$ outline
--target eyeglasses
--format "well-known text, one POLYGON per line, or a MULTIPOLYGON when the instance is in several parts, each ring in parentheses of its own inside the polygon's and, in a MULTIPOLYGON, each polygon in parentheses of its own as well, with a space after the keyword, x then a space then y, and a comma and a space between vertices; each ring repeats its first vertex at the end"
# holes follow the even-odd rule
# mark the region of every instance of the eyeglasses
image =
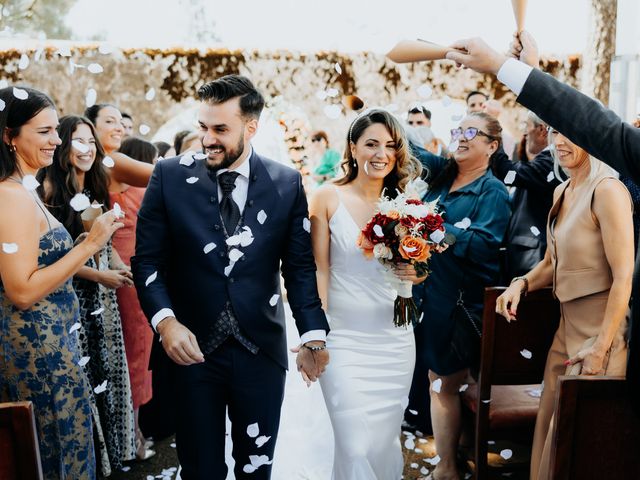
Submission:
POLYGON ((474 127, 469 127, 465 129, 459 128, 451 129, 450 134, 451 132, 451 137, 452 141, 456 141, 462 136, 464 136, 465 140, 470 141, 479 135, 489 138, 490 140, 494 140, 496 138, 474 127))

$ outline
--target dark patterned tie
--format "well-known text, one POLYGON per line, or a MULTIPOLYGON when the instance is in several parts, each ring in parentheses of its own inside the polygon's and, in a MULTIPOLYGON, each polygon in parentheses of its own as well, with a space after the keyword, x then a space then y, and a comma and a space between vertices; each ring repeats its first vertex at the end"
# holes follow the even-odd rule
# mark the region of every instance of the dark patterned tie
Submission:
POLYGON ((239 207, 232 197, 232 193, 235 188, 235 181, 239 173, 231 171, 227 171, 217 176, 222 193, 222 197, 220 203, 220 213, 228 235, 233 235, 237 224, 241 216, 239 207))

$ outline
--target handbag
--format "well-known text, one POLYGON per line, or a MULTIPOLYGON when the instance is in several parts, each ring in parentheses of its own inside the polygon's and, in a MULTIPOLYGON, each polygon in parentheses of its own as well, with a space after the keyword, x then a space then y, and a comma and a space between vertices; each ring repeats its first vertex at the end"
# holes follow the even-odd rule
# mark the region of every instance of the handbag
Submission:
POLYGON ((482 332, 482 323, 479 316, 470 312, 464 303, 462 289, 451 315, 452 322, 454 326, 450 346, 450 351, 453 358, 461 364, 469 367, 473 367, 477 366, 479 362, 482 332))

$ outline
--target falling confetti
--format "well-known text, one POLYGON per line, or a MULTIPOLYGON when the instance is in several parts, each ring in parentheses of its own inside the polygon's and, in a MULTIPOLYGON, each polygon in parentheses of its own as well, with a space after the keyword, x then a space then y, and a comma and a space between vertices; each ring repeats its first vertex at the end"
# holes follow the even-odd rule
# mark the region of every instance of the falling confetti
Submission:
POLYGON ((303 229, 309 233, 310 233, 311 227, 311 223, 309 219, 308 218, 304 218, 303 221, 303 229))
POLYGON ((85 104, 87 108, 88 108, 92 106, 96 103, 97 97, 97 92, 94 88, 89 88, 86 93, 85 98, 85 104))
POLYGON ((61 47, 55 53, 63 57, 70 57, 71 55, 71 51, 69 47, 65 46, 61 47))
POLYGON ((194 159, 194 153, 192 152, 188 152, 181 156, 179 163, 180 165, 189 166, 193 164, 195 160, 194 159))
POLYGON ((269 301, 270 306, 276 306, 280 297, 280 295, 278 294, 273 294, 269 301))
POLYGON ((339 95, 339 90, 335 88, 330 88, 326 90, 326 93, 328 97, 332 97, 333 98, 339 95))
POLYGON ((199 179, 200 178, 194 176, 186 179, 186 182, 189 184, 195 184, 199 179))
POLYGON ((377 224, 373 226, 373 232, 379 237, 384 237, 384 233, 381 226, 377 224))
POLYGON ((35 177, 36 176, 30 175, 25 175, 22 179, 22 183, 23 187, 29 191, 35 191, 38 187, 40 184, 35 177))
POLYGON ((95 394, 99 394, 105 392, 107 387, 108 381, 109 380, 106 380, 94 388, 94 392, 95 394))
POLYGON ((441 460, 439 455, 437 455, 431 458, 423 460, 433 466, 437 465, 440 461, 441 460))
POLYGON ((224 272, 225 276, 229 276, 235 264, 235 262, 231 262, 225 267, 224 272))
POLYGON ((150 132, 151 128, 147 125, 145 124, 141 124, 139 127, 139 131, 141 135, 146 135, 150 132))
POLYGON ((441 230, 436 230, 428 237, 435 243, 440 243, 445 237, 445 233, 441 230))
POLYGON ((259 427, 258 423, 249 424, 246 431, 248 436, 252 438, 256 438, 259 434, 259 427))
POLYGON ((80 153, 83 154, 89 152, 90 148, 89 146, 77 140, 72 140, 72 147, 80 153))
POLYGON ((24 70, 27 68, 28 68, 30 61, 28 55, 27 55, 23 53, 20 58, 18 65, 18 67, 20 70, 24 70))
POLYGON ((102 163, 105 167, 109 168, 113 168, 115 166, 115 162, 112 157, 108 156, 105 156, 102 161, 102 163))
POLYGON ((521 356, 525 358, 526 359, 531 359, 532 357, 532 352, 526 349, 524 349, 520 351, 521 356))
POLYGON ((506 175, 504 178, 503 182, 508 185, 514 184, 512 183, 514 182, 516 175, 516 171, 512 170, 510 170, 506 175))
POLYGON ((3 111, 5 109, 6 105, 7 104, 3 101, 5 100, 0 99, 0 111, 3 111))
POLYGON ((438 378, 432 383, 432 390, 436 393, 440 393, 441 391, 442 383, 442 379, 438 378))
POLYGON ((234 263, 238 261, 244 254, 244 253, 239 250, 235 248, 229 251, 229 257, 230 261, 234 263))
POLYGON ((409 450, 413 450, 415 447, 415 442, 413 438, 407 438, 404 443, 404 447, 409 450))
POLYGON ((468 389, 469 385, 468 384, 464 384, 459 388, 459 391, 460 393, 464 392, 468 389))
POLYGON ((211 252, 212 250, 216 248, 216 244, 212 242, 207 244, 206 244, 203 249, 204 253, 207 254, 211 252))
POLYGON ((508 449, 505 449, 500 452, 500 455, 503 459, 508 460, 511 458, 512 458, 513 454, 512 450, 508 449))
POLYGON ((103 72, 103 68, 100 64, 96 63, 92 63, 87 66, 87 70, 91 73, 94 74, 98 74, 103 72))
POLYGON ((155 271, 146 279, 145 284, 146 288, 147 287, 153 282, 157 279, 157 271, 155 271))
POLYGON ((78 321, 71 326, 69 330, 69 334, 71 334, 80 329, 81 327, 81 325, 78 321))
POLYGON ((88 356, 84 356, 79 360, 78 365, 82 367, 86 365, 90 360, 90 357, 88 356))
POLYGON ((104 307, 100 307, 100 308, 90 313, 92 314, 89 314, 93 316, 97 316, 99 315, 105 311, 105 309, 104 307))
POLYGON ((145 95, 145 99, 148 101, 152 101, 155 97, 156 93, 155 88, 152 87, 147 91, 145 95))
POLYGON ((412 409, 408 410, 409 412, 410 413, 413 415, 418 415, 418 412, 415 410, 412 409))
POLYGON ((26 90, 18 88, 19 87, 13 87, 12 92, 15 98, 19 99, 20 100, 26 100, 28 97, 28 93, 26 90))
POLYGON ((114 202, 113 207, 113 212, 117 219, 122 218, 125 216, 123 211, 119 204, 116 202, 114 202))
POLYGON ((541 232, 540 231, 536 226, 531 226, 530 229, 534 236, 539 236, 541 232))
POLYGON ((4 253, 9 254, 14 254, 18 252, 18 245, 15 243, 2 243, 2 249, 4 253))
POLYGON ((77 212, 81 212, 90 207, 91 203, 90 199, 83 193, 77 193, 70 201, 70 206, 77 212))
POLYGON ((258 437, 255 441, 256 446, 259 448, 263 446, 264 444, 270 440, 271 436, 263 436, 265 435, 258 437))
POLYGON ((471 222, 469 218, 467 216, 460 221, 455 223, 454 226, 455 227, 465 230, 469 228, 471 224, 471 222))
POLYGON ((454 141, 453 141, 449 144, 448 149, 452 153, 458 150, 459 146, 459 142, 460 141, 456 140, 454 141))
POLYGON ((339 63, 335 63, 334 67, 336 71, 339 75, 342 75, 342 69, 339 63))
POLYGON ((555 176, 554 172, 552 171, 551 170, 547 176, 547 182, 552 182, 554 180, 555 176))
POLYGON ((208 157, 207 156, 205 153, 199 152, 200 153, 195 153, 193 156, 194 160, 204 160, 208 157))

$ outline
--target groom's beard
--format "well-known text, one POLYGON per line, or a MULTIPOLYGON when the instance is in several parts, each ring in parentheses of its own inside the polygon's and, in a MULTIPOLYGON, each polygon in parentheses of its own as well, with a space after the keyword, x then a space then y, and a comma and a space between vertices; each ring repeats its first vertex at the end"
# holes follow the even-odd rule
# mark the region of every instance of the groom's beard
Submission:
POLYGON ((223 169, 229 168, 244 152, 244 128, 240 135, 236 147, 231 149, 228 149, 223 145, 219 143, 208 145, 203 145, 204 152, 208 155, 206 162, 207 170, 214 172, 223 169), (219 159, 220 155, 219 153, 214 155, 210 151, 214 148, 222 148, 222 159, 219 159))

